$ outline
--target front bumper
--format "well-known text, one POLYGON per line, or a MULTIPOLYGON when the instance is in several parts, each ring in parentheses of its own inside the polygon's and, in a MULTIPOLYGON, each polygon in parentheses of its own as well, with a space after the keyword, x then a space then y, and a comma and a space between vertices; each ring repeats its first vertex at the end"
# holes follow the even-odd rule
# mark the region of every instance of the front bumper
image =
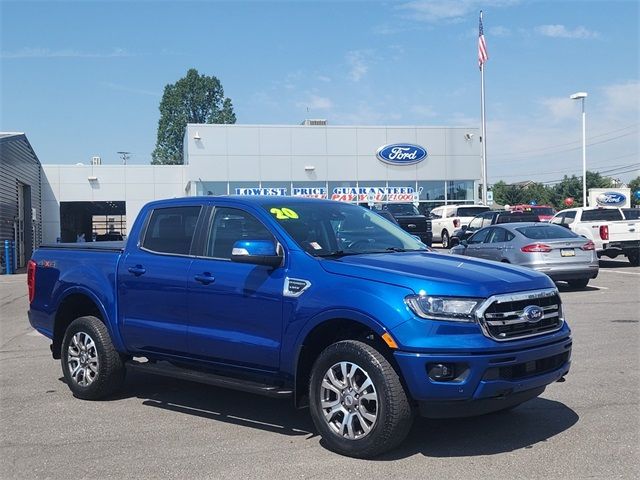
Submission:
POLYGON ((399 366, 411 396, 421 407, 421 413, 426 416, 439 417, 466 416, 503 409, 539 395, 546 386, 564 377, 570 369, 572 340, 569 336, 541 347, 518 350, 506 350, 492 354, 472 353, 460 354, 395 352, 394 356, 399 366), (456 366, 457 377, 449 381, 435 381, 428 376, 428 365, 444 363, 456 366))

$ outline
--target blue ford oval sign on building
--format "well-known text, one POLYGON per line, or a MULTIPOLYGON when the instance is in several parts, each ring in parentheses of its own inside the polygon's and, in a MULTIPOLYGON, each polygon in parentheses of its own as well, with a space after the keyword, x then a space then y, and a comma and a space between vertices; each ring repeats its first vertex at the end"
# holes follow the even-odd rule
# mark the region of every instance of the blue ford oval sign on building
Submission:
POLYGON ((376 154, 378 159, 386 163, 394 165, 412 165, 420 162, 427 157, 427 153, 426 149, 418 145, 410 144, 401 143, 397 144, 384 145, 378 149, 376 154))
POLYGON ((617 192, 605 192, 600 194, 596 198, 596 203, 601 206, 620 206, 626 204, 626 197, 624 194, 617 192))

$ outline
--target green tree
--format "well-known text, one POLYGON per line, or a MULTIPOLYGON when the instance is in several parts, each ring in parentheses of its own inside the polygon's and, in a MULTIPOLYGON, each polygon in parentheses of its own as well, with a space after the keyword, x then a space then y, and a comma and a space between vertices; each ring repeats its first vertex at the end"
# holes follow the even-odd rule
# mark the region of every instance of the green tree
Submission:
POLYGON ((513 185, 509 185, 502 181, 497 181, 492 188, 495 202, 500 205, 513 205, 525 203, 525 198, 524 190, 521 188, 513 185))
POLYGON ((223 87, 218 79, 214 76, 200 75, 196 69, 189 69, 185 77, 172 84, 166 85, 160 105, 160 116, 158 127, 156 147, 152 154, 152 164, 183 164, 183 142, 185 130, 187 123, 230 124, 236 122, 236 118, 231 100, 224 97, 223 87))
POLYGON ((636 197, 635 192, 640 191, 640 176, 639 176, 629 181, 628 186, 631 191, 631 205, 635 207, 636 206, 640 205, 640 200, 636 197))
MULTIPOLYGON (((565 208, 564 201, 567 197, 574 197, 574 206, 582 206, 582 178, 574 175, 570 177, 565 175, 562 181, 554 186, 553 191, 555 195, 556 207, 565 208)), ((603 177, 600 173, 596 172, 587 171, 586 179, 587 181, 587 191, 592 188, 609 188, 612 184, 612 179, 609 177, 603 177)))

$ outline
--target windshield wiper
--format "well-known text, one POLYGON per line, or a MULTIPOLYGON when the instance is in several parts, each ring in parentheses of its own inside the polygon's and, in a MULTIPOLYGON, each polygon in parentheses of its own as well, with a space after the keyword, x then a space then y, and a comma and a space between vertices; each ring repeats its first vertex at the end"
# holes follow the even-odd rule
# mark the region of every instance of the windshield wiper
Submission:
POLYGON ((315 255, 318 257, 325 258, 339 258, 345 256, 361 254, 365 252, 348 252, 341 250, 337 250, 335 251, 323 254, 319 254, 315 255))

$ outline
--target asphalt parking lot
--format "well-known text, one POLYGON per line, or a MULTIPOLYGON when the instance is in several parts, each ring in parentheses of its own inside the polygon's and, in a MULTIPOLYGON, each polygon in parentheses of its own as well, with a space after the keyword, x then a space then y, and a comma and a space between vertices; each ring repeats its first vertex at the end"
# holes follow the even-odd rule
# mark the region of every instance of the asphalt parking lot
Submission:
POLYGON ((48 340, 31 330, 27 320, 26 275, 0 276, 0 477, 5 478, 282 478, 463 478, 564 478, 640 478, 640 454, 640 367, 640 269, 622 260, 602 261, 600 274, 584 292, 560 287, 567 317, 574 332, 573 365, 565 383, 551 385, 542 396, 509 412, 456 420, 417 420, 410 436, 400 448, 375 460, 363 461, 337 456, 323 447, 306 412, 292 409, 288 401, 269 399, 188 382, 130 373, 122 394, 108 401, 92 402, 74 399, 63 381, 59 363, 51 358, 48 340))

